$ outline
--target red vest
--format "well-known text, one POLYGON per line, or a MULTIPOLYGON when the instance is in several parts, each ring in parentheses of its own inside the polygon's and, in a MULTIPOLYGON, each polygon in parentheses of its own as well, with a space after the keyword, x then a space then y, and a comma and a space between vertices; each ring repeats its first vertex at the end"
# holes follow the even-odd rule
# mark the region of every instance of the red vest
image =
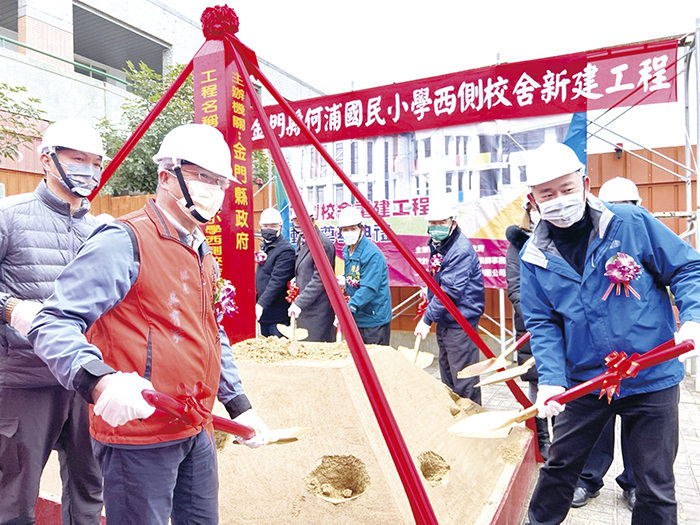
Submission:
MULTIPOLYGON (((87 333, 88 340, 101 350, 105 363, 122 372, 135 372, 151 381, 156 390, 174 396, 178 395, 177 386, 182 382, 191 387, 198 381, 203 381, 216 393, 219 387, 221 351, 219 332, 213 309, 213 300, 218 266, 210 252, 201 259, 195 251, 180 242, 178 233, 152 200, 143 209, 119 218, 135 232, 140 263, 138 278, 124 300, 100 318, 87 333)), ((116 428, 109 425, 99 416, 95 416, 90 404, 90 419, 91 435, 100 442, 114 444, 150 444, 186 438, 200 431, 167 415, 132 421, 116 428)), ((204 401, 209 410, 213 407, 215 395, 204 401)))

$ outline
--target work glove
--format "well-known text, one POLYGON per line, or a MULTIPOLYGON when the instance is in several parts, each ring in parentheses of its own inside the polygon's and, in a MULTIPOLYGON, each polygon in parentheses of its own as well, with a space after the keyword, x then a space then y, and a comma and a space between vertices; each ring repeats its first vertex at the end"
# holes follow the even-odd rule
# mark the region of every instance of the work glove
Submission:
POLYGON ((686 321, 681 326, 680 330, 675 335, 675 343, 679 344, 686 340, 691 340, 695 345, 694 349, 678 357, 679 361, 682 363, 691 358, 700 357, 700 323, 693 321, 686 321))
POLYGON ((289 318, 294 317, 298 319, 300 315, 302 310, 294 303, 292 303, 289 308, 288 311, 289 318))
POLYGON ((431 325, 426 323, 421 319, 416 326, 414 333, 415 336, 420 336, 424 340, 426 339, 428 334, 430 331, 431 325))
POLYGON ((339 321, 337 316, 335 316, 334 319, 333 323, 334 327, 338 328, 339 324, 339 321))
POLYGON ((142 391, 146 389, 154 389, 152 383, 135 372, 127 373, 117 372, 106 376, 107 384, 94 406, 94 413, 103 418, 105 422, 114 427, 121 425, 133 420, 147 418, 154 413, 155 408, 146 402, 142 395, 142 391))
POLYGON ((424 300, 428 298, 428 287, 423 287, 420 289, 419 296, 421 300, 424 300))
POLYGON ((288 288, 290 289, 296 286, 296 279, 294 276, 289 282, 288 288))
POLYGON ((337 282, 340 288, 344 290, 346 286, 346 280, 345 275, 338 275, 337 278, 337 282))
POLYGON ((259 321, 263 313, 263 308, 260 304, 256 304, 255 306, 256 320, 258 320, 259 321))
POLYGON ((538 417, 545 418, 556 416, 565 410, 566 406, 554 401, 546 402, 552 397, 562 393, 566 390, 564 386, 550 385, 538 385, 537 395, 535 405, 538 411, 538 417))
POLYGON ((238 442, 247 446, 250 448, 257 448, 266 445, 269 441, 269 429, 253 409, 252 408, 245 411, 235 418, 233 421, 250 427, 255 430, 256 434, 253 438, 247 440, 239 436, 235 438, 238 442))
POLYGON ((14 328, 22 335, 26 337, 31 327, 31 325, 36 315, 42 308, 42 303, 28 300, 22 300, 16 304, 12 310, 10 325, 14 328))

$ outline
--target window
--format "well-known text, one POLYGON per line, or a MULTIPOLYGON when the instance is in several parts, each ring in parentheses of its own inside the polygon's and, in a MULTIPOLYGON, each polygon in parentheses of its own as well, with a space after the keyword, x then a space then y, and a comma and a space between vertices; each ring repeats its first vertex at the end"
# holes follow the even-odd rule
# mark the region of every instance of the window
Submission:
POLYGON ((424 139, 424 142, 425 158, 430 158, 431 156, 431 137, 424 139))
POLYGON ((335 144, 335 152, 334 159, 338 165, 342 168, 343 168, 343 142, 339 142, 335 144))
POLYGON ((450 146, 455 137, 450 136, 445 136, 445 156, 449 156, 450 154, 450 146))
POLYGON ((351 174, 353 175, 358 174, 359 154, 359 144, 356 140, 351 143, 351 174))
POLYGON ((309 186, 307 189, 307 195, 309 203, 313 203, 314 201, 314 188, 313 186, 309 186))
POLYGON ((367 185, 367 195, 366 193, 367 199, 371 202, 373 202, 373 187, 374 183, 372 182, 368 182, 367 185))
POLYGON ((384 172, 385 174, 389 172, 389 145, 388 141, 384 141, 384 172))
POLYGON ((454 174, 454 172, 446 172, 445 175, 445 181, 446 193, 451 193, 453 189, 452 187, 452 183, 454 174))
POLYGON ((415 174, 414 177, 414 182, 415 194, 416 196, 420 196, 420 178, 419 174, 415 174))
POLYGON ((317 200, 315 201, 319 204, 324 204, 325 202, 324 193, 325 187, 322 185, 316 187, 316 194, 317 200))
POLYGON ((425 195, 426 197, 429 196, 429 174, 425 173, 427 174, 424 174, 425 184, 425 195))
MULTIPOLYGON (((328 163, 324 157, 319 153, 320 157, 320 177, 322 178, 326 176, 328 171, 328 163)), ((323 144, 323 148, 327 153, 327 146, 323 144)))
POLYGON ((335 200, 335 204, 337 205, 343 202, 344 194, 344 188, 343 184, 335 184, 334 187, 335 200))
POLYGON ((369 140, 367 142, 367 172, 368 174, 372 174, 373 170, 373 144, 374 143, 369 140))

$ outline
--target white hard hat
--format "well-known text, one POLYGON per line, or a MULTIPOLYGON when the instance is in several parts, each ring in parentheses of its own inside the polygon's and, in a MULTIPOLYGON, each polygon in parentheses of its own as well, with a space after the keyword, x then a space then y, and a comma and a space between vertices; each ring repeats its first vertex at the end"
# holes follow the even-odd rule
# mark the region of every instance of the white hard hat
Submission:
POLYGON ((566 145, 561 143, 546 143, 530 153, 527 164, 527 184, 532 187, 553 180, 557 178, 580 170, 584 170, 585 166, 581 163, 573 149, 566 145))
POLYGON ((339 228, 357 225, 361 224, 363 220, 361 213, 359 209, 351 206, 343 209, 338 216, 338 221, 337 225, 339 228))
POLYGON ((273 208, 267 208, 261 212, 259 224, 283 224, 283 220, 281 214, 277 209, 273 208))
POLYGON ((184 161, 190 162, 225 178, 238 182, 233 176, 231 165, 231 153, 222 133, 217 129, 207 124, 184 124, 173 129, 164 137, 157 154, 152 157, 155 163, 171 158, 174 164, 184 161))
POLYGON ((38 154, 47 153, 53 148, 62 147, 96 155, 106 159, 105 152, 101 136, 88 122, 82 119, 63 119, 52 124, 43 132, 41 144, 37 148, 38 154))
POLYGON ((439 221, 451 218, 455 219, 458 214, 456 199, 449 194, 438 197, 434 197, 430 199, 429 207, 429 211, 425 218, 428 221, 439 221))
MULTIPOLYGON (((312 205, 305 200, 302 201, 306 210, 311 218, 314 219, 316 218, 316 206, 312 205)), ((290 220, 295 219, 298 215, 296 209, 290 206, 290 220)))
POLYGON ((605 182, 601 187, 599 193, 599 199, 613 203, 627 201, 634 201, 638 206, 643 201, 639 194, 638 189, 635 183, 628 179, 620 177, 616 177, 605 182))

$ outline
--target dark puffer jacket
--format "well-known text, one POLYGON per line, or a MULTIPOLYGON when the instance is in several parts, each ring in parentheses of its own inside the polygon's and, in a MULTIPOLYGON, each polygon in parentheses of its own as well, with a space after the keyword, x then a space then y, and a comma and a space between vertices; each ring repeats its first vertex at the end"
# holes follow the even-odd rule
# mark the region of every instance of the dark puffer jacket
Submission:
MULTIPOLYGON (((526 331, 520 305, 520 260, 519 253, 529 238, 530 232, 522 229, 517 225, 512 225, 507 228, 506 233, 506 237, 511 244, 507 249, 506 260, 506 268, 507 290, 508 297, 513 306, 513 322, 516 332, 516 338, 520 338, 526 331)), ((518 364, 522 364, 532 356, 529 340, 518 351, 518 364)), ((520 377, 527 381, 537 381, 537 372, 535 367, 533 367, 520 377)))
MULTIPOLYGON (((69 261, 73 259, 83 243, 97 225, 97 220, 89 213, 89 202, 84 198, 81 207, 71 215, 69 204, 58 197, 48 189, 46 182, 42 181, 34 192, 0 199, 0 311, 4 311, 5 304, 11 297, 42 302, 53 293, 55 280, 69 261)), ((27 388, 54 386, 59 384, 47 367, 34 353, 30 342, 2 319, 0 323, 0 387, 27 388)))

